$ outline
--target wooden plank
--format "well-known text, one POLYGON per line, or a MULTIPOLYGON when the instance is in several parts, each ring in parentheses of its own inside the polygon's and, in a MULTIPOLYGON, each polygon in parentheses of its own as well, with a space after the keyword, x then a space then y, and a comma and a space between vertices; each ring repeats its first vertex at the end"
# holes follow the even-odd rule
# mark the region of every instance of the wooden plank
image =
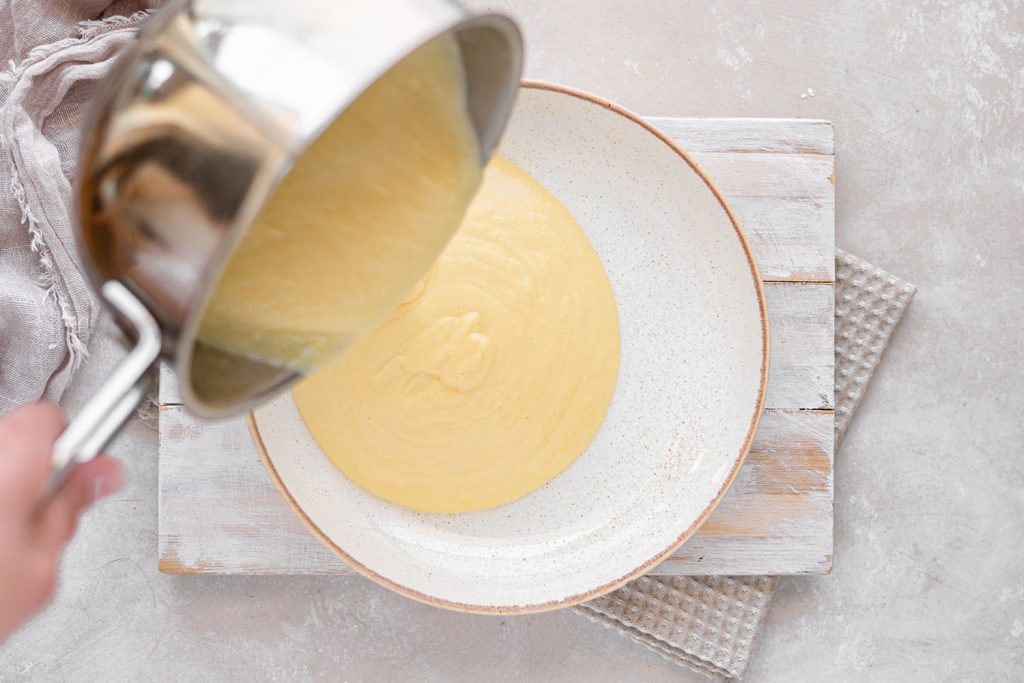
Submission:
POLYGON ((244 574, 337 572, 344 569, 342 563, 309 534, 278 493, 264 471, 244 420, 207 422, 193 416, 182 406, 161 406, 159 429, 160 444, 158 553, 160 570, 171 573, 244 574))
POLYGON ((768 283, 765 287, 770 327, 771 364, 765 408, 795 410, 834 409, 834 286, 825 284, 768 283))
POLYGON ((788 153, 834 155, 834 129, 830 121, 810 119, 731 118, 712 119, 647 116, 646 120, 665 132, 689 152, 788 153))
POLYGON ((833 158, 815 155, 716 153, 702 153, 696 157, 714 182, 733 202, 739 197, 763 197, 781 199, 800 199, 827 207, 833 207, 834 191, 831 176, 833 169, 833 158))
POLYGON ((657 126, 689 152, 722 192, 750 239, 764 279, 768 281, 796 281, 835 282, 834 202, 834 132, 830 122, 817 120, 773 119, 695 119, 647 117, 648 121, 657 126))
POLYGON ((725 194, 735 214, 748 237, 758 261, 763 280, 771 282, 810 282, 831 283, 835 278, 834 263, 835 246, 832 219, 835 208, 797 198, 739 196, 734 192, 725 194), (830 231, 823 229, 823 225, 832 227, 830 231))
POLYGON ((175 375, 171 369, 169 364, 161 361, 159 369, 158 403, 162 405, 182 404, 175 375))
POLYGON ((768 411, 764 415, 748 458, 727 495, 695 536, 657 569, 656 574, 679 575, 824 573, 831 570, 833 549, 833 444, 834 414, 830 411, 768 411))
MULTIPOLYGON (((832 460, 834 344, 834 215, 833 136, 830 124, 820 121, 727 119, 714 120, 650 118, 690 151, 721 189, 749 234, 765 280, 772 334, 772 366, 765 413, 751 453, 733 488, 697 536, 655 571, 660 574, 761 574, 820 573, 830 570, 832 547, 832 460)), ((265 474, 242 420, 206 424, 188 415, 181 405, 172 373, 161 368, 159 546, 160 566, 162 571, 219 574, 276 574, 347 573, 347 567, 310 536, 284 503, 265 474)))
POLYGON ((834 158, 830 156, 779 154, 710 153, 695 155, 698 162, 719 188, 734 211, 750 240, 764 281, 811 281, 829 283, 835 280, 835 251, 834 228, 835 195, 833 182, 834 158))
MULTIPOLYGON (((208 423, 192 416, 181 406, 161 407, 160 522, 158 545, 160 571, 171 573, 225 574, 346 574, 352 571, 309 534, 278 493, 263 469, 244 420, 208 423)), ((830 570, 832 549, 832 434, 834 415, 829 411, 767 411, 747 460, 730 492, 696 536, 652 573, 659 575, 773 573, 820 573, 830 570)))

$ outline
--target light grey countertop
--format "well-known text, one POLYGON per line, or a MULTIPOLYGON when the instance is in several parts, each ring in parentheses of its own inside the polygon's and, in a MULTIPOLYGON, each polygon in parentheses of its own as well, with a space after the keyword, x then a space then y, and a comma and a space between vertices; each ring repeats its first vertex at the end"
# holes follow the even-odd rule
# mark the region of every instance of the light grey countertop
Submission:
MULTIPOLYGON (((838 244, 918 285, 919 292, 836 456, 836 570, 829 576, 783 580, 746 678, 753 681, 997 681, 1024 680, 1024 359, 1020 313, 1024 282, 1021 210, 1024 185, 1024 9, 1019 0, 912 1, 908 0, 631 0, 513 0, 470 4, 505 9, 521 18, 529 43, 528 75, 594 91, 645 115, 798 117, 830 118, 837 133, 838 244)), ((64 561, 61 589, 53 607, 0 649, 0 680, 369 680, 462 681, 505 680, 660 681, 703 680, 570 611, 523 617, 479 617, 454 614, 408 601, 359 578, 205 578, 164 576, 156 571, 157 438, 153 428, 135 421, 111 450, 127 464, 128 489, 88 514, 64 561)), ((93 337, 92 355, 64 403, 71 412, 94 388, 121 351, 103 334, 93 337)))

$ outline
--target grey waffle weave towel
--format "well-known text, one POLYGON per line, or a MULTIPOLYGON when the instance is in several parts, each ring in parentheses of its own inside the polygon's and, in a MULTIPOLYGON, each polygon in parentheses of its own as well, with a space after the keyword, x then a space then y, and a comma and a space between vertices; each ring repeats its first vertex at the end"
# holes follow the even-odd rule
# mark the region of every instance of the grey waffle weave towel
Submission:
MULTIPOLYGON (((747 667, 755 639, 777 585, 778 577, 643 577, 618 590, 576 608, 579 613, 611 627, 680 664, 718 681, 740 676, 747 667)), ((835 362, 836 440, 845 432, 890 339, 914 293, 915 287, 852 255, 839 251, 836 258, 835 326, 836 336, 835 362)))

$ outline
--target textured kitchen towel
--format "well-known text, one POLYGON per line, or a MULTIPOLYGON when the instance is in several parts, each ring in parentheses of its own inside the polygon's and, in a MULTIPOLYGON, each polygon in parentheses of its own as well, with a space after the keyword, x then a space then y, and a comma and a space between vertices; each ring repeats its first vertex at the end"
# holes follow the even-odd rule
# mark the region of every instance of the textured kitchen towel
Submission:
POLYGON ((71 176, 75 161, 81 118, 95 82, 107 72, 120 47, 131 40, 142 14, 127 17, 107 16, 112 11, 136 10, 139 3, 90 0, 8 0, 0 4, 0 294, 0 414, 20 404, 42 398, 56 401, 62 394, 85 351, 85 345, 98 315, 98 306, 82 274, 70 229, 71 176))
MULTIPOLYGON (((739 677, 746 668, 755 639, 778 581, 777 577, 643 577, 622 588, 576 608, 580 613, 611 627, 676 662, 718 681, 739 677)), ((915 287, 841 250, 836 259, 835 322, 835 362, 836 442, 844 434, 888 343, 914 293, 915 287)))

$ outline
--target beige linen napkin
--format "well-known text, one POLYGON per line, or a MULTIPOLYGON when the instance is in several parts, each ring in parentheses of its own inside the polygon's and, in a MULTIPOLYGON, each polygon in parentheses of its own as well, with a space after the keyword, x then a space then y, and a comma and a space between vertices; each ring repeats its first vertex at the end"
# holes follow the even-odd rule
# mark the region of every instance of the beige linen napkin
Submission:
MULTIPOLYGON (((756 636, 777 585, 778 577, 643 577, 614 592, 574 609, 649 647, 673 661, 718 681, 741 676, 747 666, 756 636)), ((837 443, 848 426, 887 345, 915 291, 915 287, 845 252, 838 251, 836 259, 835 322, 835 393, 836 411, 835 434, 837 443)))
POLYGON ((95 82, 107 72, 121 47, 132 39, 140 16, 107 18, 107 11, 130 9, 134 3, 93 0, 9 0, 0 4, 0 413, 27 402, 43 398, 58 401, 84 354, 99 309, 82 273, 70 231, 71 175, 74 167, 81 119, 95 82))

